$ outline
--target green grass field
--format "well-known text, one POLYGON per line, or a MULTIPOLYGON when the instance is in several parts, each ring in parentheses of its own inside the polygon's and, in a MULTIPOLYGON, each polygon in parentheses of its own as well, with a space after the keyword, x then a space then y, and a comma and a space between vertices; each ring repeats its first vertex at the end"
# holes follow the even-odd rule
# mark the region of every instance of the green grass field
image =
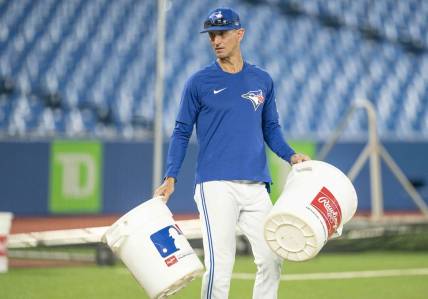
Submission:
MULTIPOLYGON (((395 299, 428 299, 428 252, 415 253, 402 252, 371 252, 347 254, 320 254, 316 258, 306 262, 298 263, 285 262, 283 272, 285 280, 281 281, 279 293, 279 298, 330 299, 351 298, 377 299, 382 298, 395 299), (319 279, 308 280, 304 274, 326 272, 349 272, 362 271, 371 271, 380 277, 319 280, 319 279), (384 275, 377 270, 390 270, 393 269, 419 269, 423 272, 418 274, 408 273, 397 276, 388 276, 391 271, 384 275), (287 280, 287 276, 292 278, 298 280, 287 280)), ((147 298, 143 290, 123 266, 107 267, 87 266, 83 267, 71 266, 58 268, 12 268, 9 273, 0 275, 0 299, 35 299, 66 298, 75 299, 136 298, 140 299, 147 298)), ((251 298, 253 280, 233 279, 229 299, 242 299, 251 298)), ((186 299, 199 298, 201 279, 197 279, 171 298, 186 299)), ((238 257, 235 264, 234 273, 255 273, 255 268, 250 257, 238 257)))

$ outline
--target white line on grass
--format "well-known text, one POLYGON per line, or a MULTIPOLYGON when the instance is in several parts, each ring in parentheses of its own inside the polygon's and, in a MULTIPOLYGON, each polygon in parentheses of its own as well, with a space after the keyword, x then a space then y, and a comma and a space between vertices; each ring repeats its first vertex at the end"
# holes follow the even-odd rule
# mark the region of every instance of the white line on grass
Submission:
MULTIPOLYGON (((311 273, 303 274, 289 274, 281 275, 281 280, 284 281, 312 280, 319 280, 342 279, 364 278, 381 277, 408 276, 421 275, 428 275, 428 268, 417 268, 413 269, 396 269, 382 270, 364 271, 342 272, 311 273)), ((233 273, 232 278, 236 279, 247 280, 255 280, 255 273, 233 273)))
MULTIPOLYGON (((397 269, 381 270, 363 271, 341 272, 310 273, 302 274, 289 274, 281 275, 281 281, 294 281, 317 280, 344 279, 364 278, 383 277, 410 276, 415 276, 428 275, 428 268, 416 268, 412 269, 397 269)), ((232 276, 233 279, 248 280, 255 280, 255 273, 234 273, 232 276)), ((126 268, 120 268, 116 270, 118 274, 131 274, 126 268)))

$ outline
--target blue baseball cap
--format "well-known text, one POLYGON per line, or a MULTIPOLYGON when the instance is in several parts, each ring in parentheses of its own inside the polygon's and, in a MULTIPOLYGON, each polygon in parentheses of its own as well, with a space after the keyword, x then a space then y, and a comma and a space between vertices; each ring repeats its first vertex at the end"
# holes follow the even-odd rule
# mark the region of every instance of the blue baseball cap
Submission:
POLYGON ((224 31, 237 29, 241 28, 241 25, 239 15, 233 10, 229 8, 218 8, 212 11, 211 11, 204 23, 204 29, 199 33, 203 33, 211 31, 224 31))

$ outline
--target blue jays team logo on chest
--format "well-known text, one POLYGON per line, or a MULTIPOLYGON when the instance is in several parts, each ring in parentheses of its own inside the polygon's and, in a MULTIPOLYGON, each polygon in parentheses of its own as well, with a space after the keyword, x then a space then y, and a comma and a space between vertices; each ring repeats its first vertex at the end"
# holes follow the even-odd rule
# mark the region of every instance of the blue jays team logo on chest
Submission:
POLYGON ((250 100, 253 105, 255 112, 258 108, 258 107, 264 103, 265 98, 261 89, 258 90, 254 91, 250 91, 246 93, 241 95, 242 98, 250 100))

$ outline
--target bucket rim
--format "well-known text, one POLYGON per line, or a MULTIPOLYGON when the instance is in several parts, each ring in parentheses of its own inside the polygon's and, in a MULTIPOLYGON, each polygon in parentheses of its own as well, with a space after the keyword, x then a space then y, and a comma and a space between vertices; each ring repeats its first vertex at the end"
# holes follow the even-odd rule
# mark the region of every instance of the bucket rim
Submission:
POLYGON ((156 196, 141 203, 123 215, 112 224, 108 228, 103 235, 101 239, 104 243, 107 243, 108 238, 107 236, 115 235, 114 232, 121 228, 124 224, 128 222, 128 220, 138 214, 141 210, 150 206, 155 205, 162 208, 162 212, 153 213, 147 218, 141 221, 141 225, 133 226, 132 230, 137 229, 149 221, 150 221, 162 214, 167 215, 172 218, 172 214, 160 196, 156 196))

